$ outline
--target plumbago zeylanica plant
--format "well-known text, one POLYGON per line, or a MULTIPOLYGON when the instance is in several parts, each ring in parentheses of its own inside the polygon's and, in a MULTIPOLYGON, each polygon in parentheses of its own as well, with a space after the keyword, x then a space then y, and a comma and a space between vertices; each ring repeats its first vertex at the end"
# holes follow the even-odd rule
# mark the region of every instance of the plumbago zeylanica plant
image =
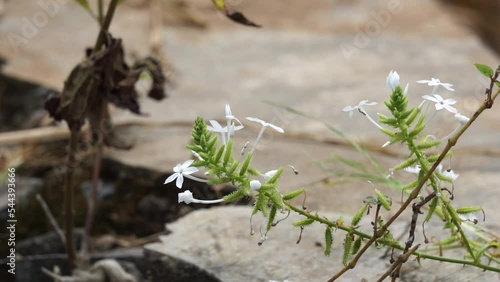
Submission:
MULTIPOLYGON (((229 183, 237 187, 236 191, 218 200, 194 199, 190 190, 179 194, 179 203, 203 203, 208 204, 233 201, 245 196, 255 196, 255 202, 251 217, 260 212, 267 220, 265 232, 259 241, 259 246, 263 243, 268 233, 277 223, 276 218, 277 212, 288 213, 293 211, 304 217, 292 225, 302 228, 316 222, 325 226, 325 256, 330 254, 333 242, 333 230, 345 232, 342 261, 344 267, 327 281, 334 281, 354 267, 370 246, 384 246, 400 252, 399 256, 391 256, 391 267, 379 278, 379 282, 391 275, 393 282, 399 276, 402 266, 412 255, 418 260, 427 259, 477 267, 489 271, 500 272, 500 239, 479 225, 475 214, 483 210, 477 206, 455 207, 452 203, 453 197, 453 181, 459 176, 449 169, 443 170, 440 162, 450 154, 450 150, 461 136, 485 109, 491 108, 500 90, 493 91, 494 87, 500 85, 497 79, 500 73, 500 66, 494 71, 486 65, 475 65, 491 82, 485 94, 485 100, 470 119, 460 114, 453 106, 456 102, 453 98, 445 99, 436 92, 440 86, 449 91, 454 91, 451 84, 441 82, 437 79, 416 81, 433 87, 431 95, 423 95, 424 101, 415 107, 409 107, 408 84, 404 89, 400 86, 398 73, 392 71, 387 78, 387 84, 391 90, 390 98, 384 103, 390 114, 379 114, 379 124, 368 113, 364 107, 376 104, 364 100, 354 107, 348 106, 343 109, 351 115, 357 110, 390 139, 382 147, 400 143, 408 149, 408 157, 404 161, 390 169, 387 181, 380 182, 401 189, 406 197, 389 218, 383 220, 382 209, 389 210, 393 208, 392 199, 375 189, 374 194, 366 197, 361 207, 348 223, 343 219, 330 220, 304 208, 293 205, 290 201, 306 192, 304 187, 286 194, 280 194, 278 183, 285 167, 264 173, 259 172, 252 164, 256 147, 266 127, 284 134, 283 129, 256 118, 246 118, 250 121, 260 123, 262 127, 249 153, 243 158, 248 142, 242 150, 233 150, 233 137, 235 132, 242 129, 243 125, 231 112, 228 104, 224 115, 228 124, 224 127, 212 119, 209 127, 200 116, 196 119, 192 133, 192 143, 187 146, 196 158, 177 165, 174 169, 175 173, 165 180, 165 184, 176 180, 177 188, 182 187, 184 177, 213 184, 229 183), (449 236, 441 241, 431 243, 435 246, 419 251, 420 244, 414 245, 416 225, 420 215, 425 213, 424 223, 435 217, 441 220, 445 229, 449 230, 449 236), (459 124, 448 136, 442 137, 423 134, 426 126, 440 109, 452 113, 459 124), (408 235, 402 243, 393 236, 390 227, 404 211, 411 208, 412 213, 408 235), (409 183, 399 182, 392 173, 399 170, 414 173, 417 178, 409 183), (375 210, 369 233, 361 230, 361 220, 373 207, 375 210), (465 254, 460 257, 447 257, 442 255, 443 249, 462 248, 465 254), (192 176, 200 167, 204 167, 207 180, 192 176), (435 110, 428 116, 432 102, 435 110), (222 138, 220 143, 217 134, 222 138)), ((430 243, 424 232, 425 244, 430 243)))

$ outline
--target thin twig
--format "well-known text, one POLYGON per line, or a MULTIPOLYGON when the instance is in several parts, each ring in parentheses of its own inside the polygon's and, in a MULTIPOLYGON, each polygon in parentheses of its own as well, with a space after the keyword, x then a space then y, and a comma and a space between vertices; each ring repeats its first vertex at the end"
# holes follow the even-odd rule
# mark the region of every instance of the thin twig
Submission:
POLYGON ((50 209, 45 201, 41 195, 37 193, 36 198, 49 221, 54 230, 58 236, 61 240, 61 241, 64 246, 66 242, 64 234, 62 230, 58 224, 50 210, 50 209))
POLYGON ((84 232, 81 251, 84 255, 84 252, 90 252, 90 243, 91 233, 95 211, 95 207, 97 200, 97 193, 100 176, 102 161, 103 150, 104 128, 103 124, 102 119, 106 110, 107 104, 103 97, 96 97, 100 108, 98 120, 99 120, 99 132, 95 132, 94 134, 97 134, 96 153, 95 153, 93 169, 92 178, 92 185, 91 192, 88 198, 87 209, 84 232))
POLYGON ((420 243, 401 255, 398 258, 391 266, 377 281, 377 282, 381 282, 387 277, 390 275, 394 278, 395 278, 393 271, 397 268, 399 269, 408 259, 419 247, 420 243))
POLYGON ((68 257, 68 262, 72 270, 76 267, 75 263, 76 253, 75 247, 73 241, 73 229, 74 225, 73 212, 73 174, 77 164, 76 157, 77 150, 80 133, 80 129, 70 128, 71 131, 69 149, 64 184, 64 218, 65 224, 64 226, 66 242, 65 246, 68 257))

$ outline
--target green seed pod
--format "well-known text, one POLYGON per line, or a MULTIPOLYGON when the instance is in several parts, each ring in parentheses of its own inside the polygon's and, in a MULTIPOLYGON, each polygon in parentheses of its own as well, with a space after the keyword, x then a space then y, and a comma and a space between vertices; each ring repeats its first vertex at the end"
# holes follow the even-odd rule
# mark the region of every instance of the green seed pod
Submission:
POLYGON ((421 149, 427 149, 440 145, 441 141, 442 140, 435 140, 431 141, 425 141, 420 143, 416 145, 417 149, 423 150, 421 149))
POLYGON ((248 154, 244 162, 243 163, 241 168, 239 172, 239 175, 242 176, 245 174, 249 166, 250 162, 252 158, 252 154, 248 154))
POLYGON ((429 210, 424 221, 428 222, 432 216, 436 209, 439 203, 440 199, 441 198, 436 197, 432 199, 429 208, 429 210))
POLYGON ((276 206, 272 206, 270 211, 268 220, 267 225, 267 229, 265 230, 269 231, 271 228, 273 223, 276 216, 277 211, 277 207, 276 206))
POLYGON ((237 200, 243 197, 244 196, 246 196, 243 190, 238 190, 234 192, 223 197, 223 198, 225 202, 229 202, 237 200))
POLYGON ((224 156, 223 165, 226 166, 232 158, 232 150, 233 140, 230 140, 227 144, 224 156))
POLYGON ((394 170, 401 170, 414 164, 417 160, 417 158, 415 157, 413 157, 399 164, 393 168, 391 169, 394 170))
POLYGON ((305 189, 303 188, 301 188, 299 189, 288 193, 283 196, 283 200, 293 200, 291 199, 295 198, 305 192, 305 189))
POLYGON ((281 166, 277 171, 267 182, 269 184, 273 184, 277 182, 277 181, 280 177, 284 170, 283 166, 282 168, 281 166))
POLYGON ((231 164, 231 166, 228 171, 228 174, 231 175, 233 174, 239 165, 239 162, 235 161, 231 164))
POLYGON ((388 211, 390 211, 392 203, 392 201, 389 196, 383 194, 379 191, 376 189, 375 188, 375 192, 377 196, 377 198, 380 204, 388 211))
POLYGON ((354 242, 351 252, 352 255, 355 255, 359 250, 361 246, 362 241, 361 238, 362 237, 358 237, 354 242))
POLYGON ((325 246, 324 255, 326 256, 330 256, 331 252, 332 242, 333 244, 333 238, 332 229, 329 225, 325 230, 325 246))
POLYGON ((308 217, 304 218, 293 223, 292 224, 293 226, 298 227, 303 227, 311 224, 314 223, 314 219, 308 218, 306 218, 308 217))
POLYGON ((469 206, 467 207, 461 207, 456 209, 456 212, 459 214, 467 214, 482 211, 482 208, 479 206, 469 206))
POLYGON ((344 250, 343 257, 342 261, 344 265, 347 265, 351 251, 352 247, 353 239, 351 234, 349 233, 347 233, 345 238, 344 241, 344 250))
POLYGON ((368 204, 364 204, 356 213, 353 217, 351 222, 351 226, 353 226, 353 227, 358 225, 365 213, 368 208, 368 204))
POLYGON ((216 156, 215 154, 214 163, 217 164, 220 162, 220 161, 225 149, 225 145, 221 145, 221 146, 218 150, 216 156))

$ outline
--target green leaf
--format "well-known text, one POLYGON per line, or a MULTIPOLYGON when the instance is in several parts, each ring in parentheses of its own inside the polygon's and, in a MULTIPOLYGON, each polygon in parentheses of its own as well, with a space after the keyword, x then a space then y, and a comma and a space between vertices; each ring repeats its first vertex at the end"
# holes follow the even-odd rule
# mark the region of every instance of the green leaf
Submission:
POLYGON ((326 256, 330 256, 331 252, 332 242, 333 244, 333 238, 332 229, 329 225, 325 230, 325 246, 324 255, 326 256))
POLYGON ((490 67, 486 65, 478 64, 474 64, 479 71, 481 73, 485 76, 489 78, 492 78, 494 73, 491 67, 490 67))

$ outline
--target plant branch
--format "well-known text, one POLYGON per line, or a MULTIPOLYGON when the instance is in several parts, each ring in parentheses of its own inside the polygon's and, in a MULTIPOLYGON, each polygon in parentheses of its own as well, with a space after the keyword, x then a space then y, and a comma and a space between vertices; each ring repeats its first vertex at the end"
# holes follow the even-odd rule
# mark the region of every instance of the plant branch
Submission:
POLYGON ((73 228, 74 224, 73 213, 73 178, 74 170, 77 164, 76 161, 76 153, 78 148, 78 144, 80 133, 80 128, 69 127, 71 132, 69 148, 64 184, 64 216, 65 222, 64 227, 66 242, 65 246, 68 257, 68 262, 71 269, 73 269, 77 266, 75 264, 76 252, 73 240, 73 228))
POLYGON ((110 4, 109 4, 107 12, 103 22, 102 21, 101 30, 98 36, 95 46, 93 50, 95 52, 101 49, 104 43, 104 42, 106 35, 106 31, 108 30, 114 15, 114 13, 118 4, 119 0, 111 0, 110 4))
POLYGON ((37 193, 36 198, 49 221, 53 228, 56 233, 60 239, 63 245, 67 244, 66 243, 66 240, 64 234, 62 230, 55 219, 47 204, 41 195, 37 193))
POLYGON ((398 258, 391 266, 377 281, 377 282, 381 282, 387 277, 390 275, 394 278, 394 272, 397 268, 399 273, 400 267, 407 261, 410 256, 416 252, 420 245, 418 244, 401 255, 398 258))
MULTIPOLYGON (((431 177, 433 173, 451 149, 457 142, 460 137, 487 107, 487 102, 485 100, 470 119, 453 137, 448 140, 447 144, 436 161, 410 194, 408 198, 395 213, 369 240, 357 254, 343 269, 327 281, 332 282, 349 270, 355 267, 360 258, 376 240, 382 236, 388 228, 408 207, 411 203, 419 194, 422 188, 431 177)), ((492 100, 495 100, 500 91, 499 88, 492 97, 492 100)), ((473 261, 472 265, 476 265, 473 261)))

